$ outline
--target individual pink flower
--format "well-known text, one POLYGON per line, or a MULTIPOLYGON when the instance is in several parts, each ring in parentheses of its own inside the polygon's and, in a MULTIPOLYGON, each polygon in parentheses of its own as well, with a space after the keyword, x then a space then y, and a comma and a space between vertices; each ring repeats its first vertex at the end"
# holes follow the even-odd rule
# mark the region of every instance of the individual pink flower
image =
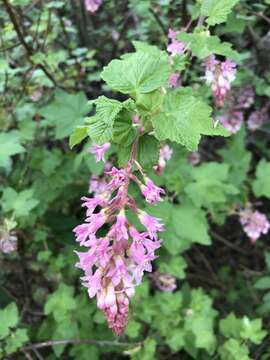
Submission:
POLYGON ((147 178, 146 177, 145 185, 142 184, 141 187, 141 191, 145 198, 147 202, 152 204, 157 202, 158 201, 162 201, 161 194, 165 194, 165 191, 161 188, 155 185, 153 181, 151 179, 147 178))
POLYGON ((33 102, 37 102, 42 98, 43 92, 42 88, 39 88, 35 90, 34 91, 31 95, 31 99, 33 102))
POLYGON ((245 232, 250 239, 252 243, 255 243, 259 237, 263 234, 267 234, 269 230, 270 226, 270 224, 265 214, 261 213, 258 211, 253 211, 249 208, 246 209, 241 211, 240 212, 240 222, 242 225, 245 232))
POLYGON ((162 291, 169 292, 173 292, 177 287, 176 282, 176 278, 173 276, 169 274, 165 273, 161 273, 157 271, 153 273, 151 277, 153 280, 156 287, 162 291))
POLYGON ((218 119, 221 125, 227 129, 231 134, 234 134, 238 132, 241 128, 243 121, 243 113, 244 112, 240 111, 231 110, 218 117, 218 119))
POLYGON ((88 188, 89 193, 93 193, 96 195, 101 194, 105 192, 107 188, 107 183, 105 179, 101 177, 101 178, 97 176, 93 175, 90 179, 89 184, 89 190, 88 188))
POLYGON ((99 145, 95 144, 92 145, 89 150, 90 152, 91 153, 95 155, 96 161, 101 161, 105 162, 105 157, 104 157, 106 152, 110 147, 110 143, 104 143, 103 145, 99 145))
POLYGON ((108 187, 110 189, 118 188, 119 187, 125 183, 127 179, 127 172, 123 169, 118 169, 114 167, 109 171, 105 173, 113 179, 109 182, 108 187))
POLYGON ((93 13, 97 11, 101 5, 102 4, 102 0, 85 0, 85 6, 87 10, 88 11, 93 13))
POLYGON ((161 219, 150 216, 150 215, 143 211, 140 211, 139 216, 140 221, 145 227, 151 239, 157 240, 157 232, 161 232, 164 231, 164 226, 161 222, 160 223, 161 219))
POLYGON ((175 88, 179 86, 179 84, 180 74, 178 73, 172 73, 169 77, 169 83, 170 87, 175 88))
POLYGON ((185 48, 185 44, 177 40, 173 40, 167 47, 167 50, 171 55, 173 57, 177 55, 182 55, 184 52, 185 48))
POLYGON ((187 159, 189 164, 193 165, 194 166, 200 163, 201 159, 201 156, 199 152, 192 152, 188 154, 188 158, 187 159))
POLYGON ((164 170, 166 166, 166 162, 170 160, 172 156, 173 152, 173 151, 168 144, 167 146, 167 144, 160 148, 159 160, 158 165, 154 166, 154 168, 155 172, 159 175, 161 175, 164 170))

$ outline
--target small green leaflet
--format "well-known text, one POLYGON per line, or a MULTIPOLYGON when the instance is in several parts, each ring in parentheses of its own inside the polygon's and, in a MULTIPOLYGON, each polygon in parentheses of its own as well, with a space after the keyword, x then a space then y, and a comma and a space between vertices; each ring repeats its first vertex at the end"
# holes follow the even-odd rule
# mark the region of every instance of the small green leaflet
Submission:
POLYGON ((270 162, 268 162, 264 159, 262 159, 257 166, 256 171, 256 179, 253 183, 252 186, 254 194, 258 197, 263 196, 267 196, 265 197, 270 198, 270 181, 269 183, 270 175, 270 162))
POLYGON ((33 189, 30 189, 24 190, 20 192, 16 192, 13 188, 9 187, 4 189, 1 204, 5 212, 13 211, 15 216, 16 217, 20 217, 27 216, 32 209, 36 207, 39 202, 38 200, 33 197, 33 189))
POLYGON ((169 139, 185 146, 189 151, 196 151, 202 135, 214 135, 229 136, 228 132, 222 126, 218 125, 215 128, 213 121, 210 116, 211 114, 211 108, 200 99, 184 91, 177 92, 171 92, 166 96, 161 113, 155 115, 152 119, 155 135, 159 141, 169 139))
POLYGON ((0 133, 0 167, 7 167, 10 163, 10 157, 13 155, 21 153, 25 151, 24 147, 20 144, 20 135, 18 131, 17 130, 13 130, 9 132, 4 132, 0 133))
POLYGON ((222 23, 226 21, 227 17, 231 12, 233 7, 240 1, 238 0, 204 0, 202 1, 201 10, 201 15, 206 16, 207 16, 206 22, 211 26, 222 23))
POLYGON ((91 105, 87 100, 85 94, 81 92, 76 94, 69 94, 62 90, 57 90, 55 93, 55 97, 54 101, 42 109, 41 110, 41 115, 44 116, 48 124, 55 127, 55 135, 56 139, 61 139, 70 136, 75 127, 83 124, 84 116, 90 111, 91 105))
POLYGON ((96 105, 96 114, 92 117, 88 118, 86 122, 88 129, 88 133, 92 140, 98 144, 102 144, 109 141, 113 138, 113 128, 116 118, 123 109, 131 110, 133 106, 133 101, 130 99, 122 103, 116 100, 107 98, 105 96, 101 96, 94 102, 96 105))
POLYGON ((159 144, 157 140, 152 136, 148 135, 144 135, 139 139, 138 146, 138 150, 137 155, 138 161, 144 169, 146 168, 150 168, 154 165, 158 163, 159 155, 159 144))
POLYGON ((113 89, 121 92, 125 94, 148 93, 162 87, 167 85, 169 74, 169 65, 167 59, 162 51, 150 52, 139 51, 134 53, 126 55, 119 60, 113 60, 106 66, 101 74, 101 78, 113 89))
POLYGON ((198 57, 199 59, 203 59, 207 57, 212 54, 222 55, 235 61, 239 61, 239 55, 236 51, 232 49, 232 45, 227 42, 221 42, 218 36, 210 36, 207 32, 195 33, 186 33, 184 32, 178 35, 178 39, 187 44, 191 50, 194 56, 198 57))
POLYGON ((87 130, 88 130, 87 126, 78 126, 73 132, 70 136, 69 141, 69 145, 71 149, 76 145, 80 143, 83 139, 87 137, 88 133, 87 130))
POLYGON ((4 309, 0 310, 0 340, 1 340, 7 336, 8 336, 10 330, 8 329, 15 327, 17 324, 19 320, 18 311, 16 304, 13 302, 6 306, 4 309))

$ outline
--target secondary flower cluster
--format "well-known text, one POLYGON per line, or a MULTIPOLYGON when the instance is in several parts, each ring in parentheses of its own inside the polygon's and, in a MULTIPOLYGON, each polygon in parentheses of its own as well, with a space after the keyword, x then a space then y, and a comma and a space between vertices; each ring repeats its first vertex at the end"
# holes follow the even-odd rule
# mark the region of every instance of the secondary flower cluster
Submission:
POLYGON ((210 55, 204 62, 205 70, 205 79, 207 84, 211 86, 212 90, 217 106, 223 106, 226 98, 231 87, 231 82, 234 81, 236 73, 236 64, 228 59, 223 62, 217 60, 214 55, 210 55))
MULTIPOLYGON (((169 41, 167 48, 168 53, 171 55, 171 62, 173 62, 173 58, 177 55, 181 55, 184 53, 185 49, 185 44, 178 40, 177 39, 177 35, 181 32, 170 29, 169 28, 168 39, 168 43, 169 41)), ((180 74, 176 72, 174 72, 170 75, 169 79, 169 83, 170 87, 175 88, 179 86, 180 84, 180 74)))
POLYGON ((241 211, 240 212, 240 222, 242 225, 245 232, 250 239, 252 243, 255 243, 262 234, 267 234, 269 230, 270 226, 270 224, 265 214, 261 213, 258 211, 253 211, 249 208, 247 208, 241 211))
POLYGON ((88 11, 92 13, 96 12, 99 8, 101 5, 103 0, 85 0, 85 6, 87 10, 88 11))
MULTIPOLYGON (((131 161, 124 169, 113 168, 105 173, 108 179, 101 192, 96 190, 94 198, 82 197, 83 205, 86 209, 86 217, 85 222, 74 229, 76 240, 83 246, 89 249, 85 252, 77 252, 79 259, 77 266, 84 271, 83 285, 87 287, 90 298, 97 296, 97 306, 104 312, 109 326, 116 334, 120 334, 124 331, 127 324, 130 299, 134 293, 135 286, 140 283, 145 271, 152 272, 151 261, 156 258, 155 251, 159 248, 161 243, 158 239, 158 232, 164 231, 164 227, 159 218, 155 218, 138 208, 134 199, 128 193, 129 184, 132 180, 138 185, 147 202, 151 204, 161 200, 161 194, 164 194, 164 190, 156 186, 151 179, 145 177, 139 164, 134 162, 144 179, 144 183, 133 173, 131 161), (140 232, 130 223, 126 215, 127 208, 137 216, 144 230, 140 232)), ((97 155, 102 158, 101 154, 97 155)))
POLYGON ((10 232, 3 228, 0 228, 0 254, 1 252, 5 254, 6 254, 17 251, 17 244, 18 240, 16 235, 10 232))

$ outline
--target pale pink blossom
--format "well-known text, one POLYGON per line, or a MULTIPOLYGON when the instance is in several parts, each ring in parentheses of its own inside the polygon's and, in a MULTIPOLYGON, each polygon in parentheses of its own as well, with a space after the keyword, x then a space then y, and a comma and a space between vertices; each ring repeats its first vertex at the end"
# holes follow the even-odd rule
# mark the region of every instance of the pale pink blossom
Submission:
POLYGON ((265 214, 261 213, 258 211, 253 211, 249 208, 246 209, 241 211, 240 212, 240 223, 242 224, 244 232, 245 232, 250 239, 252 243, 255 243, 262 234, 267 234, 269 230, 270 226, 270 224, 265 214))
POLYGON ((145 212, 144 211, 140 211, 139 216, 140 221, 145 227, 151 239, 157 240, 157 233, 160 232, 164 231, 164 226, 161 222, 161 219, 151 216, 145 212))
POLYGON ((169 83, 170 87, 175 88, 179 86, 179 84, 180 74, 178 73, 172 73, 169 77, 169 83))
POLYGON ((5 254, 11 253, 17 251, 17 245, 18 241, 17 236, 13 233, 11 231, 11 233, 4 229, 1 229, 0 227, 0 252, 4 253, 5 254))
POLYGON ((167 50, 171 55, 173 57, 177 55, 181 55, 183 54, 185 49, 185 45, 184 43, 177 40, 173 40, 167 47, 167 50))
POLYGON ((240 130, 243 123, 243 112, 241 111, 231 110, 218 117, 218 119, 221 125, 227 129, 231 134, 235 134, 236 133, 240 130))
POLYGON ((151 277, 153 280, 157 288, 161 290, 162 291, 169 292, 173 292, 177 287, 176 282, 176 278, 173 276, 169 274, 165 273, 161 273, 157 271, 153 273, 151 277))
POLYGON ((170 160, 172 156, 173 152, 172 148, 168 145, 167 144, 160 148, 159 160, 158 165, 154 166, 154 168, 155 172, 159 175, 161 175, 164 170, 166 166, 166 162, 170 160))
POLYGON ((201 156, 199 152, 191 152, 190 154, 189 152, 187 159, 189 164, 190 164, 194 166, 200 163, 201 159, 201 156))
POLYGON ((161 188, 155 185, 153 181, 151 179, 147 178, 146 177, 145 185, 142 184, 141 187, 141 191, 145 198, 147 202, 152 204, 157 202, 158 201, 162 201, 161 194, 165 194, 165 191, 161 188))
POLYGON ((102 3, 102 0, 85 0, 85 6, 87 10, 88 11, 92 13, 96 12, 98 10, 102 3))
POLYGON ((105 162, 105 155, 106 151, 110 148, 110 143, 104 143, 103 145, 99 145, 95 144, 92 145, 89 150, 90 152, 91 153, 95 155, 96 161, 101 161, 105 162))

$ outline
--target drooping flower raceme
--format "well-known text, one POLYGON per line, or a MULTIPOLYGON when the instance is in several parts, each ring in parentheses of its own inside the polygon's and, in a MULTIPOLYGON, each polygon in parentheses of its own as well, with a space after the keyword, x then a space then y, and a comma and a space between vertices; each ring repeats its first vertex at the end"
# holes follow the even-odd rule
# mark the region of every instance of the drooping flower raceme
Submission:
POLYGON ((211 86, 215 101, 218 106, 223 106, 228 93, 231 87, 231 82, 234 81, 236 73, 236 64, 228 59, 223 62, 217 60, 215 56, 211 55, 206 59, 204 63, 205 69, 205 74, 204 78, 205 78, 207 84, 211 86))
POLYGON ((240 211, 240 222, 242 225, 245 232, 250 239, 252 243, 255 243, 262 234, 267 234, 269 230, 270 226, 270 224, 265 214, 261 213, 258 211, 253 211, 249 208, 240 211))
MULTIPOLYGON (((156 186, 150 179, 146 178, 146 183, 142 184, 141 180, 132 172, 132 166, 130 161, 124 169, 113 168, 105 174, 109 179, 102 193, 95 191, 95 196, 91 198, 83 197, 83 207, 87 209, 85 222, 74 229, 77 242, 89 250, 82 252, 77 252, 79 259, 77 266, 84 271, 83 285, 87 287, 90 298, 97 296, 97 305, 104 313, 107 319, 109 327, 117 334, 121 334, 127 325, 130 299, 134 293, 135 285, 139 284, 145 271, 152 271, 151 263, 156 257, 155 252, 160 246, 157 233, 163 231, 164 227, 160 219, 151 216, 138 208, 136 202, 128 193, 129 183, 133 181, 138 184, 146 200, 151 203, 162 200, 160 196, 165 191, 156 186), (126 214, 127 209, 136 214, 145 230, 140 233, 128 220, 126 214)), ((138 163, 138 170, 142 171, 138 163)))

